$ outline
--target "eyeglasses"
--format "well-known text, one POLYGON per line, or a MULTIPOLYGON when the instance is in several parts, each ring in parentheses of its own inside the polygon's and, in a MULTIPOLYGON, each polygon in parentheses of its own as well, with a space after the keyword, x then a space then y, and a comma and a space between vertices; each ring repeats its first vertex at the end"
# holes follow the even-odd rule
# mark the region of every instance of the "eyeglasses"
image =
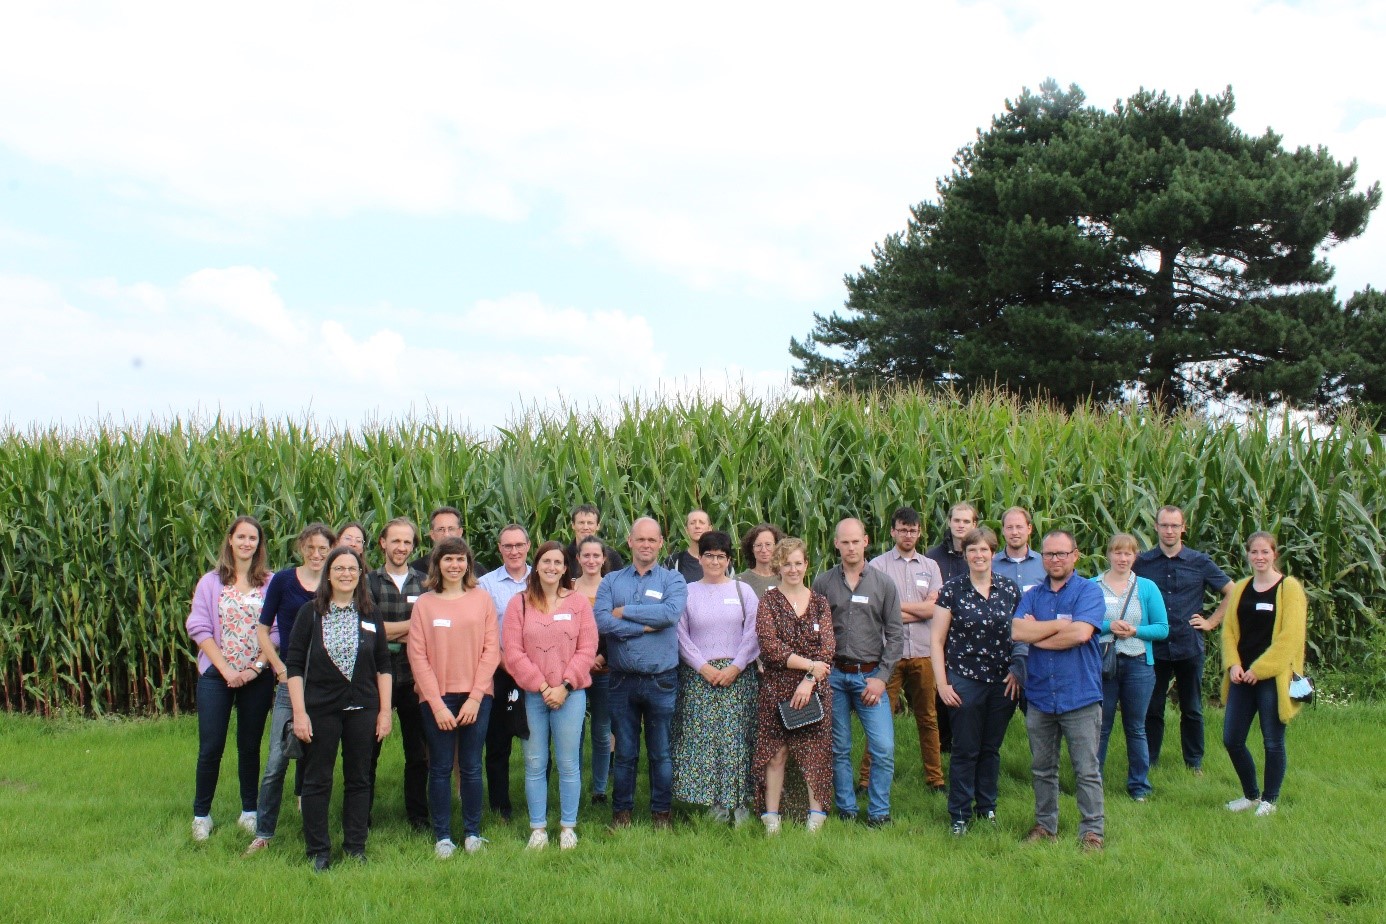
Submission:
POLYGON ((528 547, 528 542, 522 543, 510 543, 500 545, 500 550, 506 552, 521 551, 528 547))
POLYGON ((1075 554, 1077 549, 1065 551, 1045 551, 1041 553, 1043 558, 1056 561, 1061 560, 1075 554))
POLYGON ((340 575, 344 576, 355 575, 359 573, 360 569, 354 566, 334 566, 329 570, 334 575, 340 575))
POLYGON ((722 561, 727 561, 728 557, 725 553, 719 552, 705 552, 700 555, 700 558, 713 562, 722 561))

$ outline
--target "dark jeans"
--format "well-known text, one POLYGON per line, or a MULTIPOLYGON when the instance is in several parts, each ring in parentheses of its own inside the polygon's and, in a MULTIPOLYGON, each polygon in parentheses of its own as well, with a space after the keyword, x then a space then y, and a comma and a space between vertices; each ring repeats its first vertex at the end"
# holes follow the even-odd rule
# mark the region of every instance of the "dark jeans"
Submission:
POLYGON ((1273 803, 1278 800, 1287 766, 1287 755, 1285 747, 1285 724, 1279 719, 1277 686, 1274 678, 1266 678, 1253 685, 1230 684, 1224 720, 1223 742, 1241 783, 1244 795, 1248 800, 1260 798, 1273 803), (1265 789, 1258 789, 1255 762, 1246 744, 1252 722, 1259 715, 1265 753, 1265 789))
POLYGON ((588 689, 587 703, 591 722, 591 793, 607 795, 609 774, 612 762, 611 741, 612 726, 610 708, 610 672, 593 672, 592 685, 588 689))
MULTIPOLYGON (((392 704, 397 711, 400 736, 404 755, 404 801, 407 820, 412 826, 419 827, 427 825, 429 821, 427 794, 428 772, 428 747, 424 732, 424 723, 413 681, 393 685, 392 704)), ((371 767, 372 807, 374 802, 378 764, 382 743, 376 742, 371 767)))
POLYGON ((1000 750, 1017 703, 1006 696, 1004 683, 988 683, 950 673, 947 678, 962 701, 961 707, 951 708, 952 748, 949 777, 948 809, 951 820, 966 822, 974 813, 979 816, 996 811, 1000 768, 1000 750))
POLYGON ((655 674, 641 674, 611 671, 610 704, 612 723, 616 739, 616 750, 612 802, 613 811, 633 810, 642 724, 649 763, 651 812, 669 812, 672 800, 672 765, 670 747, 670 731, 677 699, 677 669, 655 674))
POLYGON ((1108 747, 1118 705, 1121 711, 1127 751, 1128 769, 1126 788, 1132 798, 1147 798, 1153 790, 1148 779, 1150 762, 1145 724, 1154 677, 1154 669, 1146 663, 1145 657, 1117 654, 1117 672, 1114 678, 1104 678, 1104 699, 1099 761, 1104 770, 1108 747))
POLYGON ((210 667, 197 679, 196 698, 199 728, 199 743, 193 811, 195 816, 210 816, 233 707, 237 714, 237 737, 238 771, 242 812, 256 812, 260 765, 260 748, 267 717, 272 706, 275 689, 273 675, 267 670, 254 680, 235 689, 228 686, 215 667, 210 667))
POLYGON ((1171 679, 1177 684, 1179 701, 1181 740, 1184 762, 1191 769, 1201 769, 1204 752, 1204 727, 1201 690, 1204 656, 1200 655, 1193 658, 1174 660, 1155 659, 1154 667, 1155 681, 1146 718, 1145 727, 1151 765, 1158 763, 1164 735, 1166 700, 1171 679))
POLYGON ((513 707, 524 713, 523 693, 518 690, 509 674, 499 667, 495 671, 493 684, 492 719, 485 734, 485 757, 486 787, 491 809, 508 817, 514 812, 509 789, 510 767, 514 738, 507 714, 511 693, 518 693, 513 707))
POLYGON ((312 727, 312 740, 306 747, 303 760, 304 784, 302 799, 302 816, 306 852, 309 857, 330 856, 331 844, 328 833, 328 813, 333 783, 333 773, 339 746, 342 758, 343 793, 342 810, 344 851, 349 855, 365 853, 371 796, 370 766, 374 747, 377 710, 364 709, 338 710, 309 715, 312 727))
MULTIPOLYGON (((428 781, 428 799, 435 840, 451 839, 451 777, 456 758, 460 760, 460 798, 462 803, 464 836, 479 836, 482 811, 482 748, 487 736, 493 701, 492 697, 486 696, 482 701, 475 723, 447 731, 440 731, 429 703, 421 701, 419 708, 429 752, 428 781)), ((443 695, 444 705, 455 715, 468 694, 443 695)))

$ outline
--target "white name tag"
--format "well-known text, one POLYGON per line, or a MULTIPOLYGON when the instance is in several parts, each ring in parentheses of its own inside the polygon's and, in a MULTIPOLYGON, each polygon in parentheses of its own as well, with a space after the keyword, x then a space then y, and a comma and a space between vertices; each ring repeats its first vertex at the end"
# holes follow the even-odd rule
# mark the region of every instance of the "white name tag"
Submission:
POLYGON ((736 598, 724 598, 723 602, 725 606, 726 605, 739 605, 740 601, 736 598))
POLYGON ((568 613, 557 613, 552 617, 554 622, 561 621, 572 621, 572 614, 568 613))
POLYGON ((928 588, 929 584, 928 580, 924 579, 917 579, 915 582, 917 587, 924 588, 928 588))
POLYGON ((772 584, 767 586, 767 591, 770 590, 776 589, 777 585, 772 584))
POLYGON ((663 596, 662 592, 652 589, 647 589, 644 593, 645 596, 658 600, 662 600, 663 596))
POLYGON ((813 631, 816 633, 821 631, 819 623, 813 623, 813 631))
POLYGON ((452 623, 450 619, 434 619, 432 623, 433 627, 438 628, 450 628, 452 623))
POLYGON ((1255 607, 1257 611, 1274 611, 1274 604, 1269 602, 1258 602, 1255 607))
POLYGON ((374 633, 377 631, 374 623, 365 621, 361 621, 361 628, 369 632, 374 633))
POLYGON ((407 595, 406 598, 407 603, 411 604, 415 603, 418 599, 418 595, 407 595))
POLYGON ((1023 585, 1021 589, 1023 593, 1037 585, 1031 584, 1028 585, 1023 585))
POLYGON ((1058 613, 1056 615, 1056 619, 1061 620, 1072 621, 1072 614, 1058 613))
POLYGON ((851 600, 852 603, 857 603, 864 604, 869 603, 869 598, 864 595, 852 595, 851 600))

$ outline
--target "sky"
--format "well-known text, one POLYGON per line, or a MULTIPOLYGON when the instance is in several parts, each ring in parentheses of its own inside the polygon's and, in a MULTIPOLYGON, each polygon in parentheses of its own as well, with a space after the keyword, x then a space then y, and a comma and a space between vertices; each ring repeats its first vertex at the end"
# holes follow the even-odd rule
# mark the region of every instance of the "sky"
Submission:
MULTIPOLYGON (((1378 51, 1386 42, 1386 6, 1378 2, 1167 1, 1157 6, 1087 2, 886 2, 520 3, 34 3, 0 0, 0 329, 5 331, 0 420, 20 429, 137 423, 180 417, 285 418, 350 425, 426 416, 484 432, 532 410, 605 410, 625 397, 707 392, 783 394, 793 367, 787 344, 844 302, 843 276, 870 262, 872 245, 905 225, 910 205, 933 196, 954 155, 1013 97, 1051 77, 1105 108, 1143 87, 1181 96, 1235 89, 1238 125, 1254 135, 1273 127, 1288 147, 1324 145, 1339 161, 1359 161, 1359 189, 1386 177, 1386 104, 1381 101, 1378 51)), ((1365 236, 1329 251, 1340 296, 1386 281, 1386 218, 1379 214, 1365 236)))

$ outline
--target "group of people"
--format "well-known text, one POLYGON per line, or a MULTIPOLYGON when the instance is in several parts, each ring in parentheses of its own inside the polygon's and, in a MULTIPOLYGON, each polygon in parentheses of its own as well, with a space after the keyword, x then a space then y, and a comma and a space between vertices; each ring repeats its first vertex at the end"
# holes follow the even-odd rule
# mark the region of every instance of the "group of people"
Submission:
POLYGON ((410 825, 431 835, 439 859, 454 853, 452 790, 456 772, 465 852, 482 850, 483 766, 491 810, 509 822, 512 738, 522 737, 530 849, 549 846, 549 770, 558 772, 559 849, 576 847, 584 742, 590 740, 590 803, 610 803, 612 829, 631 827, 642 738, 647 760, 651 825, 669 829, 673 800, 703 806, 715 819, 739 825, 756 813, 770 836, 792 817, 816 832, 830 816, 887 826, 895 767, 894 714, 907 700, 918 728, 924 786, 946 794, 950 830, 961 837, 977 820, 996 824, 1001 747, 1016 708, 1023 708, 1032 756, 1035 820, 1028 841, 1057 838, 1060 746, 1066 740, 1077 783, 1080 845, 1092 851, 1104 845, 1103 768, 1118 708, 1127 744, 1126 791, 1139 802, 1151 797, 1149 767, 1160 758, 1168 687, 1177 684, 1184 761, 1201 775, 1203 634, 1223 626, 1224 743, 1243 788, 1227 809, 1274 813, 1285 771, 1284 731, 1297 709, 1288 684, 1303 668, 1306 603, 1302 586, 1278 570, 1275 538, 1258 531, 1246 543, 1251 576, 1235 584, 1205 555, 1183 546, 1184 514, 1172 505, 1157 512, 1158 545, 1142 553, 1132 534, 1115 534, 1106 548, 1107 570, 1090 579, 1074 573, 1080 552, 1070 531, 1050 530, 1035 551, 1029 511, 1013 506, 1000 518, 1004 543, 962 502, 950 509, 947 538, 921 554, 919 513, 903 506, 892 515, 890 549, 868 560, 870 537, 859 519, 842 519, 833 535, 838 562, 809 581, 810 553, 804 542, 762 522, 738 543, 746 570, 735 571, 733 539, 698 509, 686 518, 686 546, 661 560, 665 542, 659 522, 642 516, 628 530, 629 564, 599 536, 600 511, 585 503, 572 513, 572 542, 546 541, 533 552, 526 528, 510 523, 497 535, 501 566, 481 575, 456 507, 440 507, 429 516, 430 554, 411 560, 420 536, 407 517, 387 521, 377 537, 383 564, 367 570, 364 526, 309 524, 298 537, 299 565, 270 574, 261 524, 241 516, 229 528, 215 568, 199 581, 186 627, 198 650, 199 742, 192 836, 203 841, 212 833, 211 807, 232 710, 237 712, 241 826, 253 835, 247 855, 271 846, 290 762, 295 756, 306 852, 318 871, 332 864, 327 815, 339 750, 342 759, 342 854, 364 863, 380 751, 397 711, 404 754, 404 809, 410 825), (1245 739, 1258 718, 1266 747, 1264 787, 1245 739), (853 713, 865 733, 865 756, 858 771, 851 761, 853 713), (268 760, 259 765, 263 727, 272 713, 268 760), (1208 589, 1222 597, 1211 615, 1202 615, 1208 589))

